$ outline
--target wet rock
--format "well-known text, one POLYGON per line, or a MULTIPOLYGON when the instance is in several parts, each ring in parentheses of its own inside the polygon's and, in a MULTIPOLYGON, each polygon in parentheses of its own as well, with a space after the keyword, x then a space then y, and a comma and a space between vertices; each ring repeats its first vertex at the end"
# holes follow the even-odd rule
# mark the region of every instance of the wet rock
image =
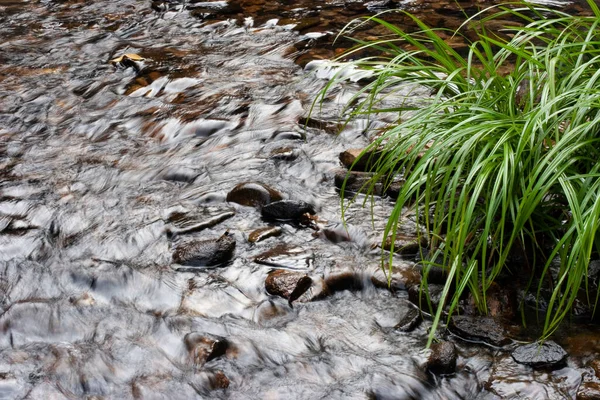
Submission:
POLYGON ((566 360, 567 354, 564 349, 553 341, 546 341, 542 343, 534 343, 517 347, 512 353, 513 359, 518 363, 530 366, 534 368, 546 368, 560 366, 566 360))
POLYGON ((280 236, 283 232, 280 227, 265 227, 252 231, 248 238, 249 243, 254 243, 262 241, 268 238, 273 237, 280 236))
POLYGON ((372 170, 376 163, 380 159, 381 153, 373 150, 367 149, 349 149, 339 154, 339 158, 344 167, 353 171, 368 171, 372 170))
POLYGON ((452 333, 464 339, 484 342, 496 346, 502 346, 510 343, 510 339, 506 337, 506 331, 494 318, 488 317, 477 317, 456 315, 451 318, 451 322, 449 328, 452 333))
POLYGON ((267 185, 257 182, 245 182, 237 185, 229 192, 226 199, 228 202, 232 202, 247 206, 257 207, 261 207, 272 202, 280 201, 283 197, 279 192, 267 185))
POLYGON ((279 296, 288 300, 290 304, 294 301, 307 302, 326 295, 326 287, 322 280, 318 279, 314 279, 305 274, 299 272, 283 270, 276 270, 269 273, 265 281, 265 287, 267 292, 272 295, 279 296))
POLYGON ((400 290, 406 290, 410 287, 419 287, 421 279, 419 271, 415 268, 409 267, 402 268, 394 266, 390 272, 387 266, 384 271, 382 268, 378 268, 371 277, 371 281, 373 285, 380 288, 389 289, 393 291, 400 290), (389 281, 390 274, 391 272, 391 278, 389 281))
POLYGON ((454 373, 456 368, 457 354, 456 348, 453 342, 443 341, 445 342, 435 343, 431 345, 431 352, 427 362, 427 369, 434 374, 449 374, 454 373))
POLYGON ((256 256, 254 260, 257 264, 294 269, 308 269, 312 266, 314 255, 299 247, 292 247, 284 244, 280 244, 256 256))
POLYGON ((210 335, 193 332, 187 334, 184 338, 184 343, 194 364, 200 366, 214 359, 225 355, 229 345, 227 341, 223 338, 210 335))
POLYGON ((583 382, 579 387, 577 391, 576 400, 600 400, 600 384, 596 382, 583 382))
POLYGON ((316 214, 314 206, 303 201, 293 200, 280 200, 268 204, 263 207, 261 211, 263 218, 270 220, 290 221, 294 220, 298 221, 306 213, 312 215, 316 214))
POLYGON ((383 193, 383 185, 379 182, 376 183, 372 189, 370 181, 373 176, 373 173, 348 171, 337 171, 334 177, 334 183, 337 188, 346 192, 355 193, 365 193, 369 190, 372 190, 372 195, 381 196, 383 193))
POLYGON ((201 267, 218 266, 230 261, 233 256, 236 245, 236 242, 232 234, 227 231, 222 236, 217 239, 187 241, 177 245, 173 253, 173 261, 178 264, 194 267, 201 267))
MULTIPOLYGON (((395 236, 394 245, 394 252, 401 255, 406 256, 415 256, 420 253, 421 249, 428 247, 428 242, 427 238, 423 235, 417 237, 413 236, 408 236, 399 234, 395 236)), ((392 237, 388 237, 384 245, 384 249, 390 251, 392 247, 392 237)))

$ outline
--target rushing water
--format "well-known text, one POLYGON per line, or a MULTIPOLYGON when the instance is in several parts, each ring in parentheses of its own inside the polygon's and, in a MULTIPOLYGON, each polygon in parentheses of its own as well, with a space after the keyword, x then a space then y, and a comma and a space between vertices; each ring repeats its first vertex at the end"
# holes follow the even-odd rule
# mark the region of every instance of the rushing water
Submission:
MULTIPOLYGON (((364 120, 345 127, 341 134, 302 123, 325 80, 302 69, 310 61, 333 56, 349 43, 331 44, 336 32, 353 18, 397 6, 426 13, 434 25, 458 22, 451 1, 276 1, 200 2, 0 0, 0 399, 160 399, 223 398, 246 399, 414 399, 574 398, 583 374, 591 374, 586 363, 600 353, 600 343, 580 349, 574 341, 569 366, 553 372, 536 373, 513 362, 508 354, 476 345, 459 344, 459 372, 439 379, 425 373, 427 322, 408 333, 386 328, 386 322, 412 309, 405 292, 376 288, 369 279, 378 272, 380 251, 374 248, 392 203, 388 198, 377 198, 369 210, 354 206, 346 214, 349 234, 345 234, 334 179, 340 151, 368 144, 367 130, 382 122, 364 120), (250 232, 268 225, 257 209, 226 201, 226 194, 237 184, 249 181, 266 183, 287 197, 316 205, 320 232, 299 225, 280 223, 283 234, 254 244, 247 241, 250 232), (329 281, 351 275, 353 282, 317 301, 293 304, 265 292, 265 279, 273 266, 256 263, 254 257, 283 243, 289 250, 274 262, 329 281), (186 237, 217 238, 228 229, 238 243, 232 263, 216 269, 178 270, 172 262, 173 247, 186 237), (170 235, 178 215, 180 226, 202 222, 225 213, 234 215, 198 233, 170 235), (227 349, 213 359, 202 358, 202 338, 219 338, 227 349), (117 65, 109 61, 128 52, 145 59, 117 65)), ((317 117, 334 125, 344 104, 358 88, 348 86, 331 91, 317 117)), ((409 271, 412 262, 396 258, 399 269, 409 271)), ((366 36, 379 33, 368 29, 357 34, 366 36)))

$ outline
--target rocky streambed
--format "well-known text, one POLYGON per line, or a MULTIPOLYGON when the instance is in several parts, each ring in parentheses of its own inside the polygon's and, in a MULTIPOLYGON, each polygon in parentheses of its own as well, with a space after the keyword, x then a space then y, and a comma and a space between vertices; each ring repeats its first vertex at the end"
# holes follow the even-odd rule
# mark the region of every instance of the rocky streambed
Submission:
MULTIPOLYGON (((572 323, 543 347, 526 345, 536 334, 515 324, 512 292, 499 289, 490 299, 490 317, 479 317, 467 307, 442 331, 431 351, 425 349, 430 321, 419 287, 421 277, 418 256, 428 243, 417 235, 416 217, 407 214, 397 239, 389 283, 381 267, 381 234, 398 188, 382 188, 368 206, 350 205, 342 219, 339 190, 357 150, 369 144, 370 134, 394 117, 340 124, 339 117, 347 100, 360 88, 360 82, 334 88, 306 120, 313 102, 330 72, 319 60, 331 57, 349 44, 343 41, 331 44, 337 30, 357 16, 399 7, 428 14, 433 25, 457 23, 460 15, 450 2, 330 1, 323 2, 25 1, 0 1, 0 398, 176 399, 205 398, 260 399, 496 399, 599 398, 600 338, 597 326, 572 323)), ((414 88, 406 87, 389 100, 420 102, 414 88)), ((441 272, 436 279, 430 274, 432 300, 446 277, 441 272)), ((364 174, 356 173, 345 188, 359 191, 364 174)), ((379 33, 365 28, 358 33, 365 37, 379 33)))

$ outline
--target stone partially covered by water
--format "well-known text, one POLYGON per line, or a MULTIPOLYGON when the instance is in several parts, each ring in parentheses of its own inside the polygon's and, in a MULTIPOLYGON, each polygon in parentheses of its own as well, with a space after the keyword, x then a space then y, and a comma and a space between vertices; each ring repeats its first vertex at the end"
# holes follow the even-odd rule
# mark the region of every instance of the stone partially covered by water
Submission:
POLYGON ((235 186, 227 195, 227 201, 236 203, 247 206, 261 207, 272 202, 282 200, 282 196, 279 192, 265 184, 254 182, 248 182, 244 183, 241 183, 235 186))
POLYGON ((552 341, 546 341, 539 343, 533 343, 517 347, 512 353, 512 357, 516 362, 536 368, 546 368, 559 366, 566 360, 567 354, 565 350, 559 345, 552 341))

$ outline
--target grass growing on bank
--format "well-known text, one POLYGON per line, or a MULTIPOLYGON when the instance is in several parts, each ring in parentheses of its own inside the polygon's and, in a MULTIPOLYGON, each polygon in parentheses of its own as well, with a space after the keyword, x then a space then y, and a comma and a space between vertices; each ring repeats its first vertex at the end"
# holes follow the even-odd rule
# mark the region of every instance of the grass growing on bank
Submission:
MULTIPOLYGON (((450 314, 457 311, 461 295, 467 290, 473 295, 481 313, 486 313, 486 291, 497 278, 508 274, 531 284, 529 289, 538 296, 543 288, 551 289, 545 320, 544 336, 551 334, 569 313, 580 289, 588 287, 589 260, 600 255, 600 238, 597 233, 600 221, 600 11, 593 0, 588 0, 593 16, 572 16, 556 10, 544 10, 520 4, 496 8, 493 15, 482 13, 463 24, 474 29, 467 40, 468 47, 459 53, 438 36, 439 30, 430 28, 417 18, 409 15, 419 27, 418 32, 408 34, 377 16, 367 19, 389 29, 390 36, 374 42, 362 42, 351 52, 365 49, 382 55, 352 62, 353 67, 373 72, 373 79, 348 107, 349 119, 387 112, 397 112, 399 116, 369 148, 384 149, 374 168, 373 184, 383 178, 387 182, 400 172, 405 174, 405 182, 386 227, 383 240, 394 239, 406 207, 416 210, 421 220, 422 234, 430 236, 431 249, 425 263, 425 271, 434 266, 445 268, 449 277, 444 287, 442 305, 436 310, 432 332, 438 327, 445 305, 450 314), (382 108, 378 99, 408 82, 432 89, 433 95, 420 108, 399 106, 382 108), (519 22, 497 34, 489 32, 484 28, 492 21, 510 20, 519 22), (545 256, 528 257, 527 267, 509 262, 517 249, 525 249, 525 254, 545 256), (403 119, 404 111, 411 111, 411 118, 403 119)), ((341 74, 329 83, 324 92, 347 78, 341 74)), ((588 292, 588 300, 595 305, 597 293, 588 292)), ((425 272, 423 289, 428 285, 425 272)))

